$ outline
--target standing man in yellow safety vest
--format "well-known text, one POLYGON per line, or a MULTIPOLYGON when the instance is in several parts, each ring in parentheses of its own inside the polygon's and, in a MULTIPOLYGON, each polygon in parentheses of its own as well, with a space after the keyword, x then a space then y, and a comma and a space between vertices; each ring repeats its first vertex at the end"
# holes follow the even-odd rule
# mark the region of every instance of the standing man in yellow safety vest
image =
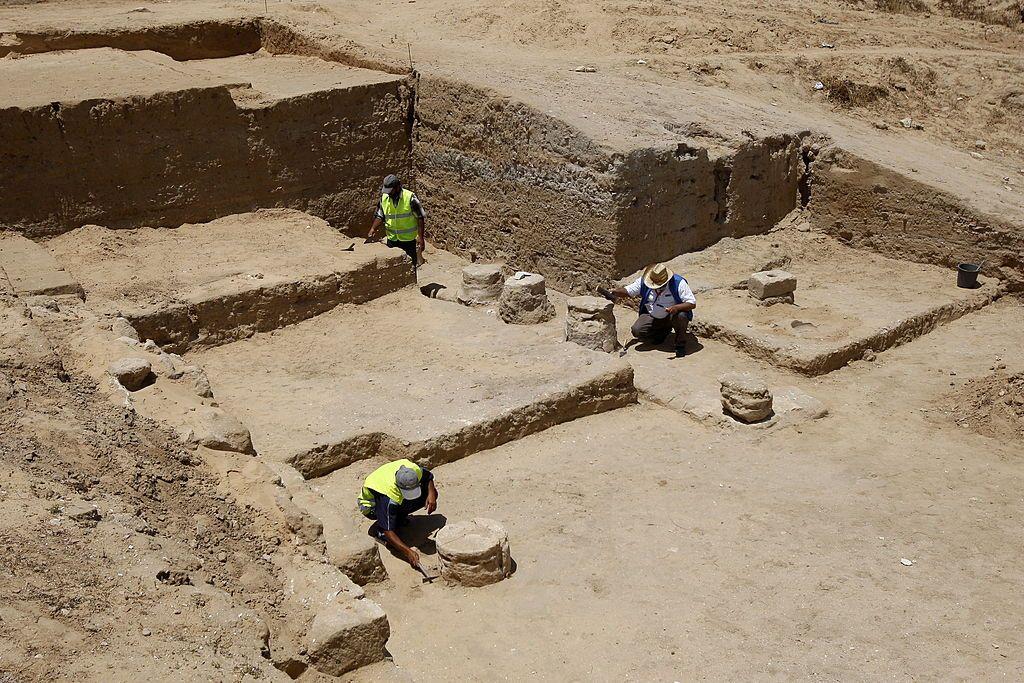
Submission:
POLYGON ((361 513, 366 517, 375 521, 370 530, 371 535, 385 542, 396 554, 404 559, 414 568, 420 569, 420 561, 418 552, 404 543, 396 531, 407 522, 407 517, 411 512, 424 508, 429 515, 436 509, 438 495, 431 472, 407 459, 400 459, 381 466, 366 477, 357 502, 361 513))
POLYGON ((398 177, 394 175, 388 175, 384 180, 381 197, 378 203, 373 222, 366 238, 367 242, 373 240, 379 227, 383 221, 387 240, 387 246, 400 248, 412 258, 414 273, 424 246, 425 215, 418 199, 412 191, 403 188, 398 177))

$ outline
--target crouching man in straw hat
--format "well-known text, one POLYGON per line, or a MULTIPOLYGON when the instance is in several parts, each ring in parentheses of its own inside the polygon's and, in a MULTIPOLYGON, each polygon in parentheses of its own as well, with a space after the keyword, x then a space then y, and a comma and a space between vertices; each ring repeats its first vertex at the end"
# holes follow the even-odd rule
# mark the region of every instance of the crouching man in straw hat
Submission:
POLYGON ((638 318, 631 328, 632 335, 638 340, 660 344, 666 339, 670 331, 674 330, 675 354, 677 358, 685 356, 685 335, 696 305, 696 299, 684 277, 674 273, 665 264, 657 263, 646 268, 641 277, 625 287, 620 287, 607 292, 607 297, 613 300, 624 297, 638 297, 640 301, 638 318))

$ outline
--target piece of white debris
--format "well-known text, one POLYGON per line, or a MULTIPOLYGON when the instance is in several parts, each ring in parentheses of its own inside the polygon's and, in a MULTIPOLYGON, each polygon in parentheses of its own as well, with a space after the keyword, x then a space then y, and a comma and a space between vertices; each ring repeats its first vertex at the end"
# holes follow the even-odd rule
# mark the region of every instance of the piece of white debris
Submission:
POLYGON ((588 73, 592 73, 597 72, 597 68, 592 66, 584 66, 582 65, 575 68, 574 71, 577 72, 588 73))
POLYGON ((907 566, 911 566, 915 563, 911 560, 906 558, 901 558, 900 562, 901 562, 902 565, 907 566))
POLYGON ((817 81, 816 83, 815 81, 813 88, 817 91, 823 90, 825 86, 824 85, 821 81, 817 81))
POLYGON ((636 63, 639 65, 643 65, 647 64, 647 61, 643 59, 638 59, 636 63))
POLYGON ((827 42, 822 42, 820 47, 827 49, 834 49, 834 44, 827 42))

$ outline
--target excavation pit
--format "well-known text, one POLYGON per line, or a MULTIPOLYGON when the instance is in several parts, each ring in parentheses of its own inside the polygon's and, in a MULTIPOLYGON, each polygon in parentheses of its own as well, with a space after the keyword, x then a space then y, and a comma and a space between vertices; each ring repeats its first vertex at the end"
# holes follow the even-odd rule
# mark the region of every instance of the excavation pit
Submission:
POLYGON ((402 252, 348 238, 332 229, 325 221, 296 211, 281 209, 229 216, 204 224, 189 224, 176 229, 141 228, 130 230, 115 230, 89 225, 48 241, 51 254, 84 286, 90 306, 100 313, 124 315, 144 339, 152 339, 169 351, 180 352, 196 347, 216 345, 303 320, 345 303, 360 303, 412 284, 413 275, 402 252))
POLYGON ((999 293, 996 281, 986 280, 978 290, 957 289, 955 276, 943 267, 910 263, 847 247, 827 236, 786 232, 724 241, 703 251, 678 257, 669 263, 674 270, 687 278, 699 302, 691 330, 701 337, 721 339, 764 361, 808 375, 822 375, 863 357, 866 352, 877 352, 911 341, 942 325, 989 304, 999 293), (779 267, 792 272, 801 284, 795 304, 780 303, 766 308, 743 288, 751 273, 779 267))
POLYGON ((431 467, 566 421, 635 402, 631 368, 618 358, 598 356, 575 345, 562 343, 549 326, 510 326, 478 310, 422 297, 410 288, 356 307, 345 307, 289 327, 238 342, 189 354, 189 360, 205 368, 220 404, 251 427, 255 448, 265 458, 290 464, 308 478, 322 476, 357 461, 377 456, 408 457, 431 467))

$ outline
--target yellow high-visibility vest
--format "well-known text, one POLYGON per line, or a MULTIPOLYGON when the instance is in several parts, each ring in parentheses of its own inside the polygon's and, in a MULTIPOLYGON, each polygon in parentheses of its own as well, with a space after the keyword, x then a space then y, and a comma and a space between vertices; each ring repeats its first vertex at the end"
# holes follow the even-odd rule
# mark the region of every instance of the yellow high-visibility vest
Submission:
POLYGON ((365 508, 372 508, 375 503, 373 492, 375 491, 388 497, 397 504, 401 504, 404 498, 395 480, 396 473, 403 466, 413 470, 417 475, 417 480, 422 483, 423 473, 422 468, 411 461, 406 459, 400 459, 381 466, 367 476, 362 487, 358 501, 359 506, 365 508))
POLYGON ((394 202, 389 194, 382 194, 381 205, 384 215, 384 223, 387 238, 392 241, 411 241, 416 240, 418 232, 418 221, 412 210, 411 200, 413 196, 413 192, 404 188, 398 201, 394 202))

